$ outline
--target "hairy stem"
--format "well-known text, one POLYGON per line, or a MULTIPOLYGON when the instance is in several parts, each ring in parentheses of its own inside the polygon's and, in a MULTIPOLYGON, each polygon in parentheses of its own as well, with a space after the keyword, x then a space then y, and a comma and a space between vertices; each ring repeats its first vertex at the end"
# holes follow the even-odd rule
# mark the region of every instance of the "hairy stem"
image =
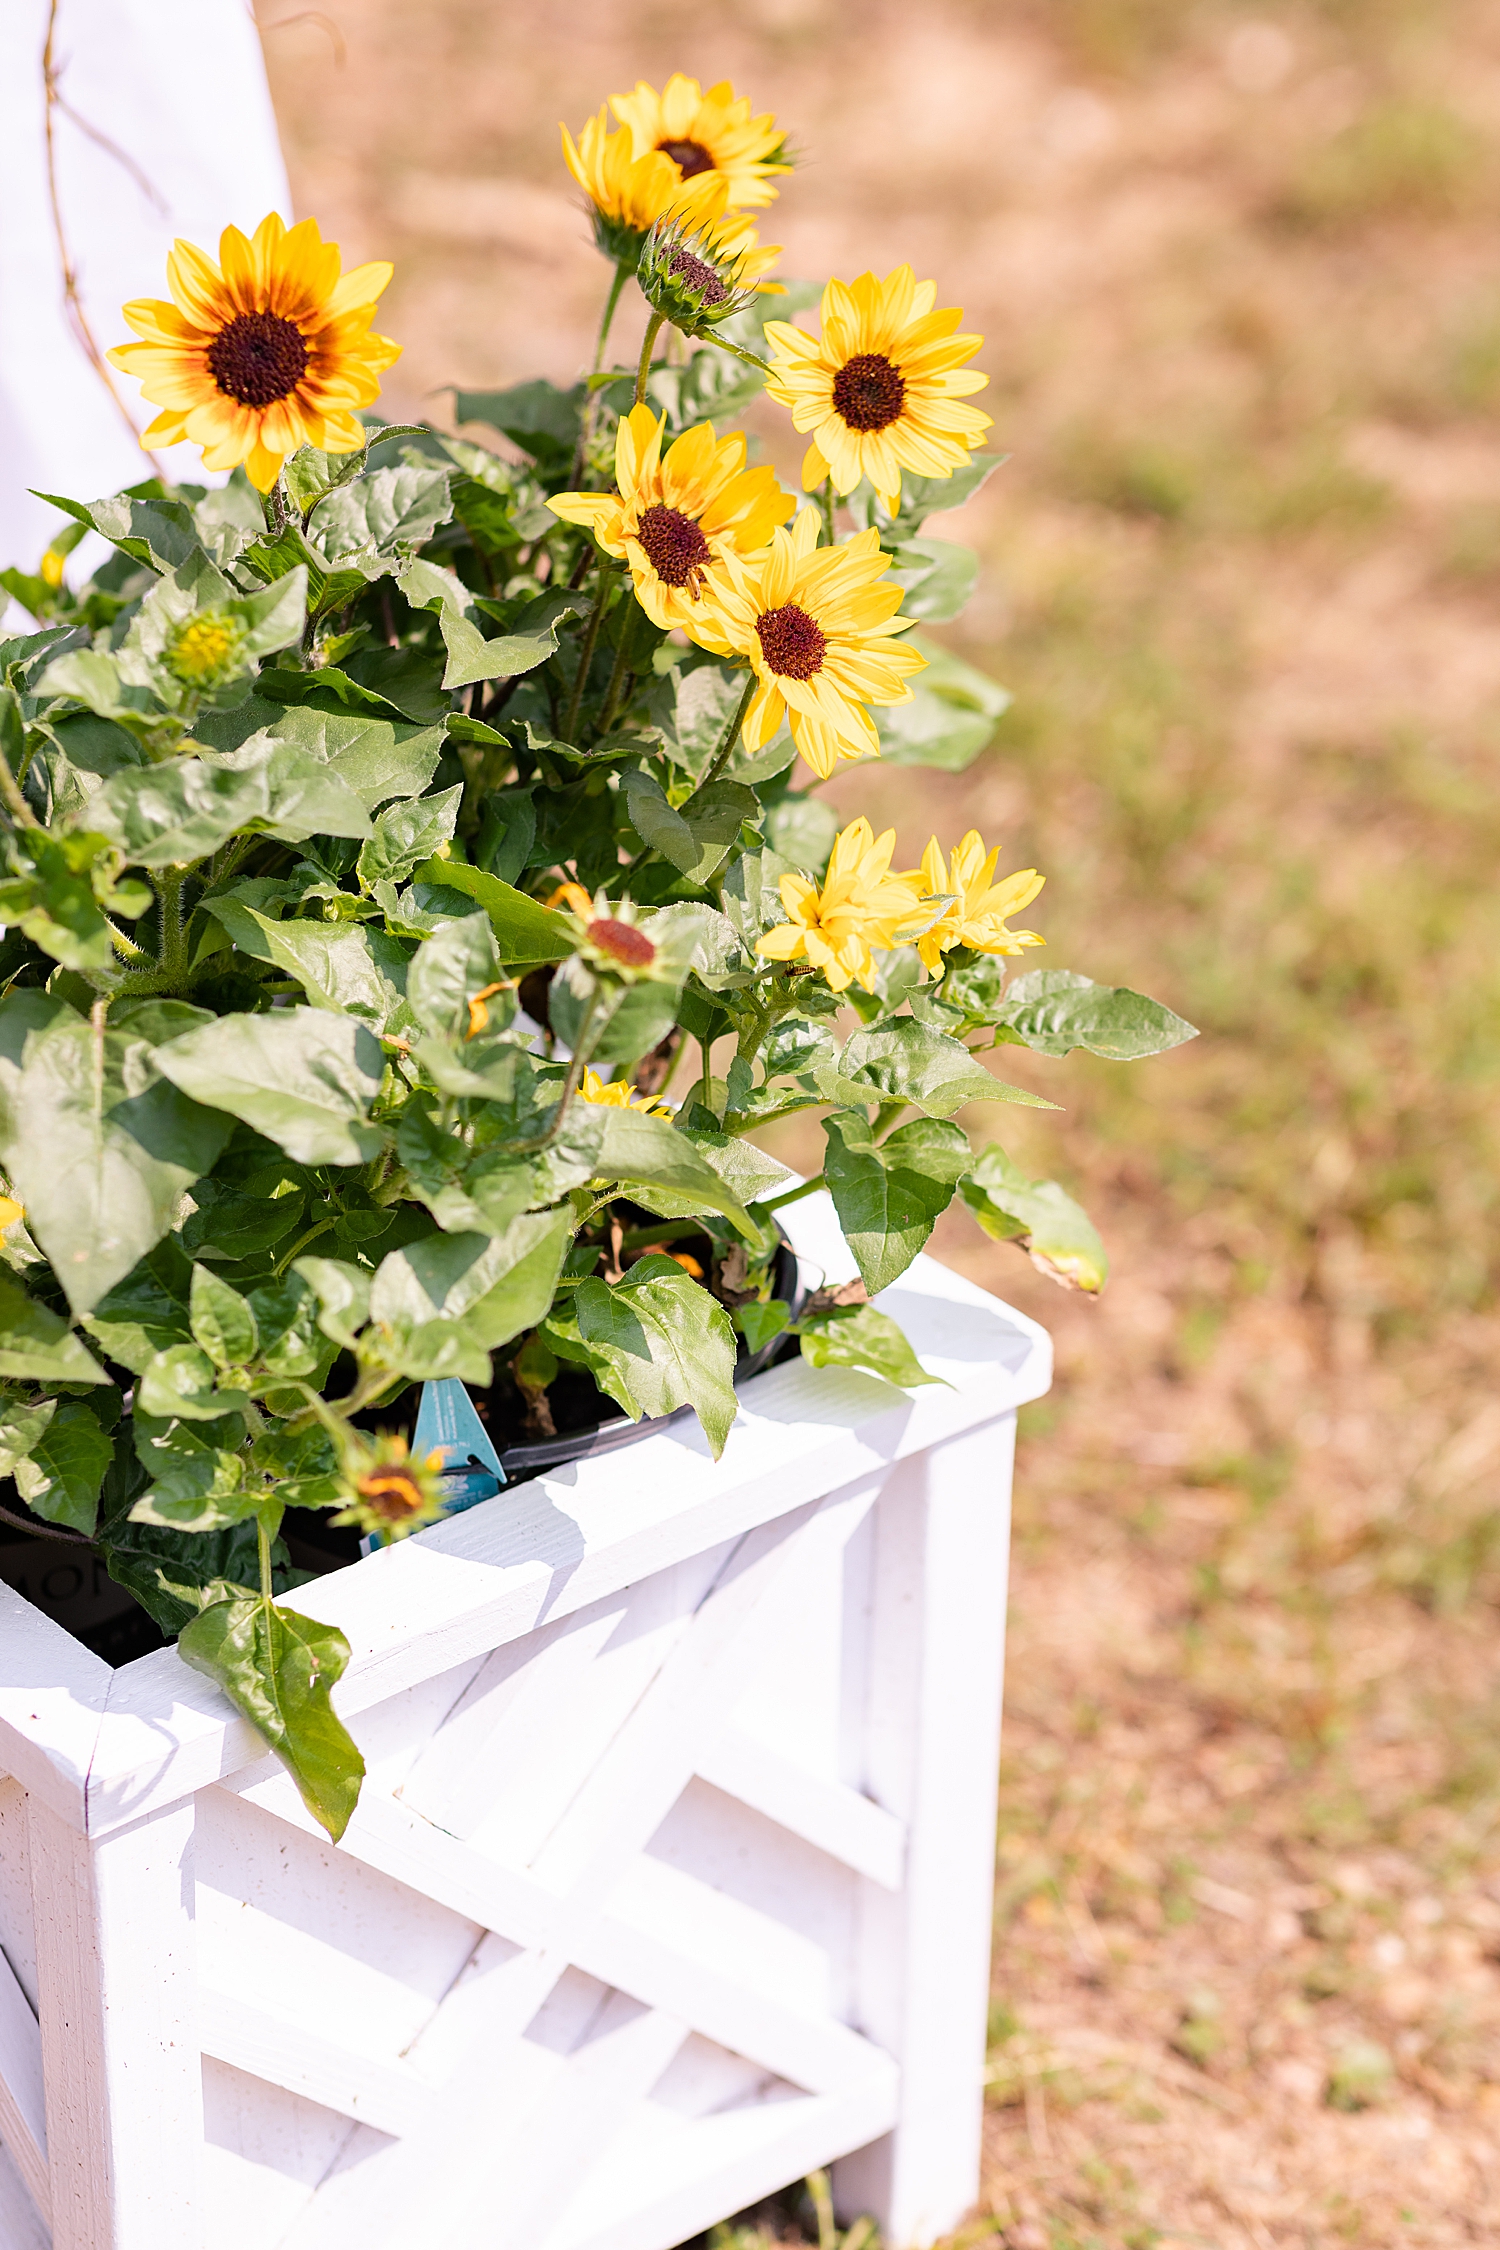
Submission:
POLYGON ((824 538, 827 545, 832 546, 835 542, 835 500, 832 476, 831 471, 824 484, 820 489, 819 500, 823 520, 824 538))
POLYGON ((759 684, 757 675, 752 668, 749 674, 739 704, 709 765, 697 786, 701 790, 717 779, 729 761, 737 744, 748 709, 759 684))
POLYGON ((639 361, 633 403, 639 405, 645 402, 646 387, 656 340, 664 321, 663 314, 653 312, 648 322, 639 361))
POLYGON ((577 672, 561 730, 561 739, 571 743, 603 619, 613 585, 613 574, 601 561, 600 574, 595 600, 588 617, 577 672))
POLYGON ((767 1201, 760 1201, 756 1207, 759 1212, 769 1215, 823 1189, 826 1184, 826 1175, 821 1172, 813 1177, 767 1201))

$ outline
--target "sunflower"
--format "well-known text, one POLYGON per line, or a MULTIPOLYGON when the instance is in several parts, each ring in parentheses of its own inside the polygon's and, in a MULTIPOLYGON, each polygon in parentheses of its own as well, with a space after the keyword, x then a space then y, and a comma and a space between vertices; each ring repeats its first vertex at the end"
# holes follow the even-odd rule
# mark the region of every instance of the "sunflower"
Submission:
POLYGON ((372 1445, 363 1440, 345 1466, 344 1479, 347 1505, 332 1521, 336 1527, 351 1526, 387 1541, 398 1540, 436 1520, 445 1512, 444 1455, 440 1448, 422 1457, 411 1456, 405 1435, 381 1432, 372 1445))
POLYGON ((657 222, 643 244, 637 267, 636 279, 651 308, 689 337, 710 334, 715 326, 753 305, 759 293, 786 294, 783 285, 763 278, 781 254, 780 246, 760 245, 754 225, 741 214, 732 212, 694 227, 673 216, 657 222))
POLYGON ((658 222, 672 217, 688 225, 699 225, 722 217, 727 206, 728 181, 713 171, 687 179, 673 159, 652 149, 637 154, 630 131, 609 132, 606 106, 584 124, 576 143, 565 124, 560 126, 565 162, 592 205, 596 244, 605 255, 618 263, 634 264, 647 235, 658 222))
POLYGON ((587 525, 606 553, 628 560, 637 597, 654 623, 663 630, 689 624, 699 604, 703 571, 730 551, 747 556, 762 548, 797 505, 768 466, 745 470, 747 440, 739 433, 717 440, 710 422, 694 425, 662 453, 665 417, 640 404, 618 423, 615 493, 564 493, 547 503, 565 521, 587 525))
POLYGON ((987 854, 978 831, 969 830, 954 849, 948 864, 934 836, 924 854, 920 870, 929 897, 949 896, 948 907, 917 941, 918 953, 931 975, 941 974, 943 953, 959 945, 987 954, 1012 955, 1045 942, 1036 932, 1007 928, 1007 918, 1032 903, 1046 880, 1034 868, 1016 872, 995 886, 993 880, 999 854, 997 846, 987 854))
POLYGON ((639 1114, 673 1116, 672 1106, 652 1096, 639 1094, 628 1080, 604 1081, 592 1067, 586 1067, 581 1085, 578 1090, 579 1098, 586 1102, 608 1107, 629 1109, 639 1114))
POLYGON ((837 836, 821 888, 799 873, 782 876, 778 889, 789 920, 773 927, 757 940, 757 952, 773 961, 804 959, 821 971, 832 990, 841 991, 856 979, 867 992, 874 988, 874 952, 899 946, 909 925, 922 919, 922 884, 916 871, 892 874, 889 868, 896 838, 894 828, 875 838, 868 820, 860 816, 837 836))
POLYGON ((107 355, 115 365, 140 378, 144 397, 165 409, 142 434, 144 447, 190 440, 203 448, 204 467, 221 472, 244 463, 252 483, 264 493, 275 485, 284 460, 306 443, 336 454, 362 448, 366 434, 352 410, 372 404, 379 392, 378 375, 399 357, 401 347, 370 329, 376 300, 393 275, 389 263, 373 261, 341 276, 339 247, 322 242, 315 220, 287 228, 271 213, 248 240, 237 227, 224 229, 217 266, 204 252, 179 238, 168 259, 167 278, 173 301, 135 300, 122 313, 141 341, 116 347, 107 355))
POLYGON ((747 561, 730 550, 704 581, 704 599, 686 622, 691 636, 712 650, 747 657, 760 681, 741 726, 744 745, 752 752, 766 745, 787 715, 799 752, 821 779, 832 773, 839 760, 879 755, 879 736, 866 704, 890 705, 912 700, 907 678, 924 667, 927 659, 893 637, 911 621, 895 617, 902 590, 875 583, 890 564, 873 527, 834 547, 818 547, 819 515, 804 508, 790 531, 777 528, 768 547, 747 561))
POLYGON ((770 203, 778 192, 771 178, 792 168, 779 159, 784 139, 770 113, 752 119, 748 97, 736 98, 731 83, 723 80, 704 93, 698 81, 675 73, 660 94, 641 80, 633 93, 611 97, 611 106, 621 124, 629 129, 637 159, 658 152, 670 159, 684 181, 715 174, 725 180, 729 205, 754 208, 770 203))
POLYGON ((964 366, 984 338, 954 333, 963 315, 957 307, 934 311, 935 283, 917 283, 905 264, 882 281, 869 272, 850 285, 830 280, 821 302, 821 338, 782 322, 767 322, 765 332, 773 351, 767 394, 790 409, 796 430, 813 435, 803 463, 804 490, 814 490, 830 476, 839 494, 851 492, 865 475, 890 512, 899 505, 902 470, 943 479, 962 466, 991 424, 989 417, 960 400, 983 387, 989 378, 964 366))

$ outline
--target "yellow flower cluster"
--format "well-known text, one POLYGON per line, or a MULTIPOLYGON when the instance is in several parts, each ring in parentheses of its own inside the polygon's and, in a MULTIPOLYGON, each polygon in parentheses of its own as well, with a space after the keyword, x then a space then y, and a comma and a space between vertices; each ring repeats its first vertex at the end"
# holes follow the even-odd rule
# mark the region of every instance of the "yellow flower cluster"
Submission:
POLYGON ((895 830, 875 836, 867 819, 859 817, 837 836, 821 889, 799 873, 783 876, 778 887, 788 919, 760 937, 757 949, 764 957, 781 962, 806 961, 838 992, 857 981, 867 992, 874 989, 876 953, 914 942, 929 973, 941 975, 943 954, 960 946, 982 953, 1012 955, 1044 942, 1035 932, 1010 930, 1007 918, 1034 900, 1045 879, 1030 869, 993 884, 999 848, 986 852, 977 831, 967 832, 947 863, 934 837, 919 869, 892 873, 895 830))

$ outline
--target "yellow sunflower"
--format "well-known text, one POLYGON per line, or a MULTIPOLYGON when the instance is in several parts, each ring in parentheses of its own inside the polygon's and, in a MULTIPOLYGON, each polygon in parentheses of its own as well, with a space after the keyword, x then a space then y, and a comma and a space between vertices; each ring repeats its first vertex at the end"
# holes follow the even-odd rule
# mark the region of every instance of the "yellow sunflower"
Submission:
POLYGON ((1030 904, 1046 881, 1034 868, 1011 874, 996 886, 993 880, 999 854, 997 846, 987 854, 979 832, 970 829, 955 848, 948 864, 934 836, 924 854, 920 871, 929 897, 949 895, 952 902, 917 942, 918 953, 931 975, 941 974, 943 952, 963 945, 983 953, 1013 955, 1046 942, 1037 932, 1008 929, 1007 918, 1030 904))
POLYGON ((765 332, 773 350, 767 394, 789 408, 797 431, 813 435, 803 465, 804 489, 813 491, 831 475, 837 493, 849 494, 865 475, 890 511, 899 504, 902 470, 942 479, 964 465, 992 419, 961 400, 984 386, 989 378, 965 366, 984 338, 955 333, 963 313, 957 308, 934 310, 935 283, 917 283, 905 264, 882 281, 869 272, 850 284, 830 280, 822 298, 820 338, 784 322, 767 322, 765 332))
POLYGON ((665 419, 641 404, 619 421, 616 444, 617 491, 605 494, 577 492, 558 495, 547 504, 564 520, 588 526, 606 553, 628 560, 637 597, 654 623, 665 630, 689 624, 699 604, 704 570, 729 551, 748 555, 763 547, 797 505, 768 466, 745 470, 747 443, 742 433, 716 439, 711 423, 694 425, 662 453, 665 419))
POLYGON ((881 743, 867 704, 891 705, 911 700, 908 678, 925 666, 926 658, 894 638, 911 621, 896 617, 902 590, 876 583, 891 563, 873 527, 834 547, 818 547, 818 512, 804 508, 791 529, 777 528, 768 547, 748 560, 729 550, 704 581, 703 600, 686 622, 689 635, 714 651, 747 657, 760 682, 743 721, 742 739, 751 752, 766 746, 786 715, 799 751, 813 771, 825 779, 840 760, 878 755, 881 743))
POLYGON ((639 1094, 628 1080, 604 1081, 592 1067, 586 1067, 578 1093, 581 1100, 602 1106, 630 1109, 639 1113, 671 1117, 675 1114, 671 1105, 654 1097, 639 1094))
POLYGON ((897 948, 908 925, 921 919, 922 885, 916 871, 892 874, 889 868, 896 838, 894 828, 876 838, 867 819, 861 816, 837 835, 822 888, 798 873, 781 877, 779 890, 789 920, 772 928, 757 940, 757 952, 774 961, 804 959, 822 972, 828 984, 838 992, 857 980, 866 991, 873 990, 875 972, 874 951, 897 948))
POLYGON ((672 217, 691 227, 723 217, 727 204, 728 181, 713 171, 687 179, 672 158, 653 149, 638 154, 629 130, 610 133, 606 106, 584 124, 576 143, 565 124, 560 126, 565 162, 593 206, 596 239, 605 256, 633 263, 645 237, 659 221, 672 217))
POLYGON ((778 195, 772 176, 792 169, 786 161, 778 161, 784 139, 770 113, 752 118, 749 98, 736 98, 731 84, 724 80, 703 93, 699 81, 675 73, 660 93, 641 80, 631 94, 612 96, 611 105, 620 123, 629 129, 637 159, 659 151, 671 160, 685 182, 716 173, 726 182, 728 204, 750 208, 766 205, 778 195))
POLYGON ((144 447, 189 440, 202 447, 205 468, 227 471, 244 462, 252 483, 263 492, 275 485, 283 460, 307 443, 332 453, 356 451, 366 439, 353 409, 370 405, 379 394, 379 374, 399 357, 401 347, 370 329, 376 300, 393 275, 391 264, 373 261, 341 276, 338 245, 323 243, 315 220, 287 228, 274 213, 263 220, 251 240, 233 226, 221 236, 218 266, 202 251, 179 238, 168 259, 167 278, 173 301, 137 300, 123 306, 123 317, 141 340, 111 349, 110 361, 141 380, 143 396, 164 409, 143 434, 144 447))

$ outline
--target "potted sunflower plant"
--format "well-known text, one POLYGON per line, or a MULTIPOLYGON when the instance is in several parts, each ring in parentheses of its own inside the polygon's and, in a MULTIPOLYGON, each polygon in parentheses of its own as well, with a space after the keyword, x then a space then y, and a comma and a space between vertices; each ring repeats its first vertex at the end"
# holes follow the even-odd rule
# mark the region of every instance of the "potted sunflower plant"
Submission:
POLYGON ((223 1740, 227 1701, 284 1764, 309 1819, 338 1842, 358 1806, 366 1762, 333 1702, 351 1640, 317 1610, 332 1573, 372 1572, 392 1630, 407 1598, 390 1548, 481 1496, 465 1535, 505 1540, 531 1479, 677 1421, 705 1492, 734 1458, 739 1382, 793 1360, 813 1387, 859 1379, 880 1405, 939 1382, 887 1302, 951 1200, 1073 1288, 1103 1285, 1099 1238, 1075 1202, 956 1121, 973 1104, 1039 1103, 983 1059, 1007 1045, 1138 1058, 1191 1036, 1168 1008, 1066 969, 1011 970, 1042 939, 1012 922, 1042 886, 971 832, 897 866, 894 833, 834 817, 816 787, 851 760, 962 769, 988 742, 1005 691, 920 630, 957 616, 975 580, 974 555, 923 530, 991 474, 974 336, 907 265, 814 290, 779 283, 755 222, 791 166, 780 132, 729 89, 679 79, 619 96, 562 145, 610 275, 591 372, 575 383, 455 392, 451 429, 381 420, 378 385, 400 350, 373 327, 389 265, 343 269, 313 220, 225 229, 216 257, 178 242, 164 300, 131 303, 114 362, 160 410, 142 443, 198 445, 215 485, 146 480, 106 500, 53 497, 63 522, 37 573, 0 575, 35 627, 1 642, 0 1451, 10 1552, 84 1559, 117 1607, 78 1635, 126 1666, 191 1666, 223 1740), (808 440, 795 495, 734 425, 763 392, 808 440), (822 1169, 799 1180, 760 1144, 767 1127, 803 1110, 822 1114, 822 1169), (829 1198, 849 1264, 797 1256, 796 1223, 829 1198), (611 359, 613 320, 632 286, 645 301, 639 354, 611 359), (92 533, 107 557, 78 582, 67 558, 92 533))
MULTIPOLYGON (((868 2144, 912 2152, 851 2179, 897 2241, 928 2239, 972 2194, 975 2144, 928 2149, 922 2117, 967 2114, 985 1946, 1006 1465, 1015 1401, 1042 1388, 1046 1341, 919 1253, 955 1198, 1069 1288, 1098 1289, 1105 1256, 1088 1219, 957 1121, 973 1105, 1038 1099, 987 1060, 1006 1046, 1139 1057, 1191 1035, 1141 994, 1020 963, 1040 880, 975 833, 930 841, 919 865, 858 816, 840 825, 818 784, 847 762, 955 772, 986 747, 1006 691, 923 632, 958 615, 977 574, 973 551, 928 535, 992 471, 974 335, 906 265, 815 289, 773 281, 778 252, 757 238, 790 156, 773 118, 689 78, 618 97, 561 138, 609 276, 593 363, 574 384, 456 390, 450 428, 379 417, 396 345, 375 330, 390 266, 343 269, 314 220, 178 245, 112 359, 159 408, 145 445, 197 444, 215 483, 54 498, 62 524, 36 572, 0 574, 35 628, 0 641, 0 1513, 26 1586, 27 1556, 88 1565, 95 1607, 59 1637, 24 1601, 0 1664, 0 1763, 26 1786, 45 2134, 0 2062, 0 2135, 67 2241, 201 2242, 199 2053, 235 2066, 217 2133, 238 2240, 434 2239, 485 2187, 490 2114, 510 2118, 504 2207, 535 2242, 579 2186, 534 2056, 568 2052, 578 1992, 617 1986, 631 2063, 701 2150, 648 2135, 568 2243, 671 2243, 781 2179, 868 2144), (659 1821, 764 1819, 948 1952, 842 2003, 739 1990, 740 1925, 647 1907, 659 1821), (808 1686, 783 1756, 760 1737, 716 1734, 768 1574, 790 1553, 834 1556, 873 1505, 895 1511, 849 1582, 845 1687, 808 1686), (309 1938, 246 1952, 270 1868, 336 1936, 338 1900, 364 1898, 325 1990, 309 1938), (883 1696, 869 1744, 814 1773, 812 1710, 823 1693, 883 1696), (762 393, 807 440, 800 496, 734 426, 762 393), (761 1144, 796 1111, 821 1116, 823 1161, 798 1180, 761 1144), (350 1964, 385 1927, 392 1982, 371 2015, 338 2001, 350 1964), (297 2194, 274 2187, 288 2125, 248 2087, 310 2103, 297 2194), (193 1833, 235 1932, 181 1914, 193 1833), (712 2139, 730 2099, 769 2101, 752 2157, 712 2139), (622 302, 643 298, 643 334, 623 363, 608 352, 622 302), (349 1718, 380 1705, 365 1785, 349 1718), (566 1667, 598 1655, 602 1720, 566 1667), (887 1487, 874 1470, 927 1459, 927 1483, 887 1487), (484 1972, 522 1947, 524 1997, 484 1972), (964 2088, 938 2088, 932 2056, 959 2054, 964 2088), (599 1906, 629 1864, 634 1906, 599 1906)), ((812 1861, 776 1861, 755 1912, 822 1895, 812 1861)), ((874 1928, 848 1893, 830 1889, 819 1928, 874 1928)), ((831 1629, 778 1644, 779 1678, 831 1629)))

